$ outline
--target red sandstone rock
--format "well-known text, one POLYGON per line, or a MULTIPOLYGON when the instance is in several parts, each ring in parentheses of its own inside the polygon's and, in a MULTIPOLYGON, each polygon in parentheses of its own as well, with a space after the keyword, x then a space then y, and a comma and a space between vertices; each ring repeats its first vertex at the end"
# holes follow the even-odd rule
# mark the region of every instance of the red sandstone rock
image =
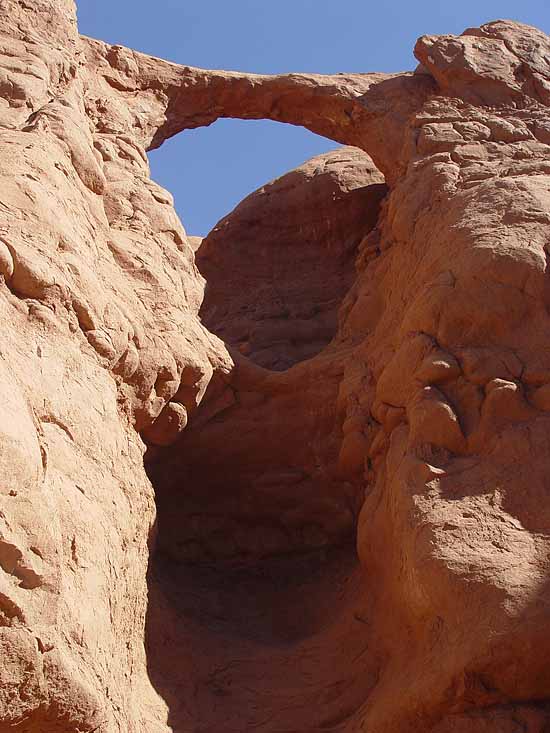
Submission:
MULTIPOLYGON (((192 69, 78 36, 71 0, 0 1, 0 305, 4 326, 0 335, 0 461, 4 477, 0 518, 0 728, 35 733, 142 731, 341 731, 465 733, 545 733, 550 721, 548 578, 550 325, 548 285, 550 40, 537 30, 508 21, 493 22, 459 37, 422 37, 415 50, 421 65, 415 74, 287 75, 272 77, 192 69), (292 366, 284 371, 263 368, 209 332, 198 318, 205 285, 169 194, 151 181, 145 151, 184 129, 208 124, 222 116, 272 119, 298 124, 369 153, 390 188, 373 229, 371 196, 365 222, 353 205, 351 219, 327 204, 332 229, 294 215, 275 228, 277 207, 325 200, 327 179, 350 202, 356 180, 379 185, 380 177, 359 152, 342 179, 341 151, 270 185, 278 193, 268 218, 254 232, 265 248, 262 264, 285 281, 284 299, 296 310, 326 277, 332 303, 342 296, 337 333, 321 351, 268 345, 268 366, 292 366), (359 243, 353 284, 348 264, 332 270, 322 247, 327 243, 346 255, 359 243), (300 294, 292 262, 310 268, 314 252, 325 258, 300 294), (160 521, 155 525, 154 493, 143 467, 144 442, 149 440, 149 473, 155 484, 160 521), (300 248, 299 224, 309 233, 307 257, 300 248), (349 539, 356 541, 360 566, 351 547, 333 548, 349 539), (285 259, 273 244, 272 233, 285 243, 285 259)), ((239 289, 254 273, 250 260, 240 274, 244 224, 262 197, 256 193, 226 219, 233 233, 223 254, 216 231, 201 245, 231 271, 230 282, 211 272, 204 313, 237 344, 235 308, 251 304, 239 289), (216 298, 228 306, 227 319, 211 313, 216 298)), ((260 324, 265 302, 245 325, 260 324)))
POLYGON ((332 340, 337 328, 337 310, 354 277, 357 246, 373 227, 378 217, 380 200, 386 192, 383 177, 366 154, 356 148, 343 148, 310 160, 295 170, 264 186, 241 203, 236 210, 220 221, 202 243, 197 255, 197 263, 207 283, 200 315, 204 325, 256 363, 269 369, 282 370, 319 352, 332 340))

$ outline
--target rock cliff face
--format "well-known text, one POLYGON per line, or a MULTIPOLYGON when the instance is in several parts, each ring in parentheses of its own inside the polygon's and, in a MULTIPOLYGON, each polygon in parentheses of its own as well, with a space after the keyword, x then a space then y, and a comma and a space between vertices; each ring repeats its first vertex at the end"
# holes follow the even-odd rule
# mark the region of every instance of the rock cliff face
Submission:
POLYGON ((260 76, 183 67, 78 36, 73 0, 0 0, 0 466, 0 729, 31 733, 213 731, 417 733, 545 733, 550 727, 550 491, 550 293, 548 267, 550 202, 550 39, 536 29, 503 20, 454 36, 420 38, 414 51, 420 63, 415 73, 260 76), (150 180, 146 152, 180 131, 225 117, 273 119, 306 127, 350 147, 311 161, 246 198, 202 243, 186 235, 167 192, 150 180))
POLYGON ((367 154, 355 148, 348 147, 314 158, 295 170, 268 184, 244 200, 234 212, 218 223, 197 252, 197 263, 206 281, 206 289, 200 315, 205 326, 257 364, 272 370, 283 370, 320 352, 336 334, 338 309, 354 278, 354 262, 359 242, 374 226, 378 217, 380 201, 387 192, 383 177, 367 154))

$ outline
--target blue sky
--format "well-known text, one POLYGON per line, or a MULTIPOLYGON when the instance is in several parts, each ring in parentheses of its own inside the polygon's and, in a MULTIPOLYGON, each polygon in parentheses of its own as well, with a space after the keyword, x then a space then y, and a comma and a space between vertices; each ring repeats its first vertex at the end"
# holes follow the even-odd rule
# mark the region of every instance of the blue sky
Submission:
MULTIPOLYGON (((467 27, 500 18, 511 18, 537 26, 550 34, 550 0, 438 0, 375 0, 136 0, 77 0, 80 33, 192 66, 272 73, 299 71, 326 73, 345 71, 399 71, 415 68, 412 47, 421 34, 460 33, 467 27)), ((249 192, 311 157, 336 145, 301 128, 265 121, 222 120, 209 127, 182 133, 150 154, 153 177, 175 195, 176 207, 189 234, 204 235, 249 192)))

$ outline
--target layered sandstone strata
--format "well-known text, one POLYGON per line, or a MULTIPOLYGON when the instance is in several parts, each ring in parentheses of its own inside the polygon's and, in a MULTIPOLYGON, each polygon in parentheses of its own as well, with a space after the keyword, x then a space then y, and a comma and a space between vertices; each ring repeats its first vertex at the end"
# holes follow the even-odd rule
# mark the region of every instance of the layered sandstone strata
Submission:
POLYGON ((502 20, 458 36, 422 37, 414 50, 420 63, 416 73, 264 76, 192 69, 78 36, 72 0, 0 1, 0 304, 4 326, 0 334, 0 460, 4 476, 0 514, 0 728, 21 731, 297 731, 544 733, 550 721, 548 568, 550 520, 548 494, 550 375, 547 247, 550 212, 550 41, 541 31, 502 20), (223 116, 294 123, 363 151, 342 151, 312 162, 267 187, 274 200, 267 208, 260 192, 247 199, 197 250, 206 283, 195 263, 196 240, 187 237, 168 193, 150 180, 146 152, 184 129, 206 125, 223 116), (264 297, 252 308, 242 284, 262 275, 281 282, 287 325, 261 342, 275 291, 263 280, 264 297), (300 320, 312 320, 304 338, 295 338, 300 320), (258 271, 253 267, 257 243, 263 248, 258 271), (303 195, 305 218, 293 207, 303 195))

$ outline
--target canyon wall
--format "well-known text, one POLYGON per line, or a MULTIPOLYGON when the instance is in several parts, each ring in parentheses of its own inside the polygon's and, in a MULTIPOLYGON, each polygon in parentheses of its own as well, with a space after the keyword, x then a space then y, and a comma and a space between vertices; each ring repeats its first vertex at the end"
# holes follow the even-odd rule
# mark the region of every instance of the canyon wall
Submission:
POLYGON ((0 373, 0 463, 4 475, 0 513, 0 730, 49 733, 308 731, 546 733, 550 724, 549 628, 550 294, 547 266, 550 207, 550 39, 539 30, 501 20, 457 36, 421 37, 414 50, 420 64, 414 73, 263 76, 183 67, 79 36, 72 0, 0 0, 0 373), (186 235, 167 192, 151 180, 146 152, 182 130, 209 125, 220 117, 265 118, 298 125, 349 146, 313 160, 250 195, 201 242, 186 235))

